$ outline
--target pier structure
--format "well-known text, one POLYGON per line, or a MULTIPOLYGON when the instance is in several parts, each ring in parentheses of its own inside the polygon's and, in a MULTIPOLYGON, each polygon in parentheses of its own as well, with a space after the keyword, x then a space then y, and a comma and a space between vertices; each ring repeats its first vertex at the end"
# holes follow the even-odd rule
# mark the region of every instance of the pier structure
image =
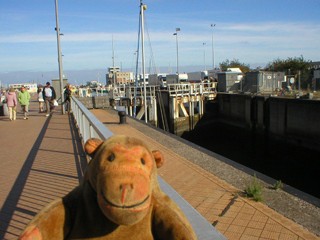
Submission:
MULTIPOLYGON (((196 224, 197 239, 228 239, 232 240, 247 239, 257 239, 261 240, 282 239, 309 240, 320 239, 313 232, 320 233, 315 230, 309 231, 300 225, 276 212, 262 203, 257 203, 242 196, 236 188, 179 154, 177 150, 187 151, 192 149, 193 157, 199 160, 206 158, 214 159, 198 149, 183 142, 174 137, 132 118, 127 118, 127 124, 119 124, 117 112, 111 109, 94 109, 90 111, 92 118, 86 120, 82 114, 76 113, 62 115, 58 107, 51 117, 46 118, 43 113, 38 113, 38 103, 34 95, 29 108, 29 120, 23 120, 23 114, 18 112, 17 121, 10 121, 8 116, 0 116, 1 139, 0 186, 0 239, 16 239, 22 231, 39 210, 55 199, 65 195, 80 183, 87 164, 87 159, 82 147, 82 141, 91 136, 84 133, 94 132, 103 125, 105 129, 102 134, 122 134, 139 138, 147 142, 150 148, 159 150, 165 155, 165 164, 159 171, 161 188, 173 198, 181 207, 187 216, 193 215, 198 219, 204 218, 206 222, 197 226, 197 221, 191 218, 191 223, 196 224), (79 135, 79 125, 81 120, 74 121, 77 115, 85 122, 89 122, 90 127, 79 135), (208 224, 215 227, 208 228, 208 224)), ((307 220, 317 224, 317 217, 307 220)), ((95 137, 102 137, 98 133, 95 137)))
POLYGON ((111 104, 116 108, 124 105, 126 113, 130 116, 134 116, 141 121, 145 115, 145 111, 148 112, 147 117, 148 115, 147 123, 148 122, 156 126, 160 125, 166 130, 174 129, 175 122, 177 122, 189 118, 190 124, 189 130, 192 130, 195 124, 195 117, 197 114, 200 119, 204 113, 204 100, 213 100, 216 96, 217 92, 216 88, 218 83, 214 82, 209 82, 207 83, 190 83, 168 84, 166 89, 160 89, 160 86, 146 86, 146 94, 144 91, 144 86, 137 86, 139 87, 132 86, 120 85, 116 88, 111 89, 109 96, 111 104), (148 102, 145 106, 144 99, 148 102), (147 98, 143 98, 145 94, 147 98), (147 105, 147 110, 145 108, 147 105))
POLYGON ((172 132, 176 133, 177 126, 179 122, 183 122, 187 119, 188 120, 187 128, 182 128, 183 131, 187 130, 188 131, 193 130, 196 123, 204 114, 204 104, 206 100, 212 100, 216 97, 217 93, 216 86, 217 88, 217 82, 211 82, 209 83, 197 83, 175 84, 168 84, 168 101, 169 117, 170 121, 169 129, 172 132))

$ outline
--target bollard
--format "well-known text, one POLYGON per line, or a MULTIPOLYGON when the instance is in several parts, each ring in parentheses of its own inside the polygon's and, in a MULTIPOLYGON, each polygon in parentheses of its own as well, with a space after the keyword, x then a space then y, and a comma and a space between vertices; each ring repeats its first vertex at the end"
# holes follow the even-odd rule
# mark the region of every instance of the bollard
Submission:
POLYGON ((126 112, 124 111, 120 111, 118 112, 120 123, 121 124, 125 124, 126 122, 126 112))

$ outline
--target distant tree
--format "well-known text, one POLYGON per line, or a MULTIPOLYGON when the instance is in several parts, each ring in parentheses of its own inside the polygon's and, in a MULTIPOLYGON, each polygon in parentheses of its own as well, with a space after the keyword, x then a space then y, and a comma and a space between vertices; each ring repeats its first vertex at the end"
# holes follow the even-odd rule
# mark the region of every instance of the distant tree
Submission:
POLYGON ((220 64, 220 69, 224 71, 227 71, 228 68, 240 68, 242 72, 246 73, 247 72, 252 71, 250 70, 250 66, 249 64, 241 63, 240 62, 238 59, 233 59, 235 60, 229 61, 227 58, 226 60, 220 63, 219 66, 220 64))
POLYGON ((308 85, 310 86, 312 79, 312 75, 313 71, 311 70, 310 69, 310 65, 311 61, 308 61, 303 58, 303 56, 299 56, 301 57, 293 57, 295 58, 290 57, 284 60, 279 59, 279 58, 273 61, 268 63, 265 69, 266 71, 285 72, 286 75, 294 75, 296 79, 298 79, 300 73, 301 87, 301 88, 306 89, 307 89, 308 85))
POLYGON ((291 71, 296 72, 300 70, 301 71, 302 71, 309 68, 310 66, 310 61, 306 61, 303 57, 304 56, 299 56, 301 57, 288 58, 284 60, 279 59, 279 58, 273 61, 274 62, 269 62, 265 69, 265 70, 270 71, 289 71, 290 69, 290 74, 292 73, 291 71))

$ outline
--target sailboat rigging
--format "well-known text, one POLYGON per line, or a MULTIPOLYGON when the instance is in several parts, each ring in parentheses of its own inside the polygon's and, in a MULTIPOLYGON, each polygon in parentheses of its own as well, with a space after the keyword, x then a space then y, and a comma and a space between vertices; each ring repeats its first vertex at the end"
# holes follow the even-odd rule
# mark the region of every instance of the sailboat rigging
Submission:
POLYGON ((114 88, 116 88, 116 80, 115 76, 116 78, 115 69, 115 62, 114 49, 114 45, 113 34, 112 36, 112 52, 113 66, 113 80, 114 88))
MULTIPOLYGON (((137 64, 138 66, 139 50, 139 46, 140 34, 141 36, 141 41, 142 61, 142 77, 144 88, 143 86, 144 105, 144 112, 145 122, 147 122, 148 121, 147 106, 146 80, 145 61, 145 56, 144 37, 144 12, 146 9, 146 5, 143 5, 143 4, 142 0, 140 0, 140 8, 139 27, 138 45, 137 58, 137 64), (141 28, 141 32, 140 30, 141 28)), ((135 98, 134 113, 136 116, 136 90, 135 91, 135 98)), ((138 82, 137 74, 137 70, 136 73, 136 88, 137 90, 137 80, 138 82)), ((135 68, 138 69, 138 68, 139 67, 135 68)))
POLYGON ((137 99, 137 94, 138 78, 138 67, 139 57, 139 53, 140 33, 141 19, 140 15, 141 15, 139 12, 139 25, 138 30, 139 28, 138 33, 138 42, 136 54, 137 57, 136 62, 136 68, 135 81, 134 100, 134 118, 136 118, 137 99))

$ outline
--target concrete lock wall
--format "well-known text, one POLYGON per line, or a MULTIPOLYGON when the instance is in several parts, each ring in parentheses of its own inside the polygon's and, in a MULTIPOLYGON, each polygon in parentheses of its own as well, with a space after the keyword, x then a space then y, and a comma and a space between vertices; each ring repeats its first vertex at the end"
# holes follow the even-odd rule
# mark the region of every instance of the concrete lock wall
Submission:
POLYGON ((247 95, 233 94, 218 94, 218 111, 219 121, 234 126, 242 128, 249 131, 253 131, 258 134, 263 134, 269 137, 284 140, 299 146, 303 146, 309 148, 320 151, 320 129, 319 125, 320 115, 320 101, 315 100, 293 99, 289 99, 273 97, 261 97, 263 96, 252 97, 247 95))
POLYGON ((253 98, 253 102, 252 111, 253 111, 252 116, 253 119, 252 119, 255 129, 257 133, 264 133, 264 132, 266 129, 266 125, 267 123, 265 117, 266 113, 266 109, 265 104, 266 106, 266 101, 267 97, 261 96, 257 96, 253 98))
POLYGON ((219 121, 221 121, 232 125, 251 129, 251 120, 252 116, 251 115, 252 99, 251 95, 229 94, 218 94, 219 116, 219 121))
POLYGON ((80 98, 76 98, 88 109, 93 109, 93 99, 90 97, 82 97, 80 98))
POLYGON ((281 138, 285 138, 294 143, 301 146, 308 147, 313 149, 320 150, 320 129, 319 125, 320 115, 320 101, 314 100, 288 99, 270 98, 268 100, 270 124, 269 125, 269 131, 273 136, 281 138))
POLYGON ((93 107, 96 108, 101 108, 110 107, 109 97, 107 96, 96 96, 98 97, 93 97, 93 107))
POLYGON ((98 108, 103 108, 110 107, 109 97, 107 96, 100 96, 96 97, 85 97, 77 98, 85 107, 89 109, 98 108))

